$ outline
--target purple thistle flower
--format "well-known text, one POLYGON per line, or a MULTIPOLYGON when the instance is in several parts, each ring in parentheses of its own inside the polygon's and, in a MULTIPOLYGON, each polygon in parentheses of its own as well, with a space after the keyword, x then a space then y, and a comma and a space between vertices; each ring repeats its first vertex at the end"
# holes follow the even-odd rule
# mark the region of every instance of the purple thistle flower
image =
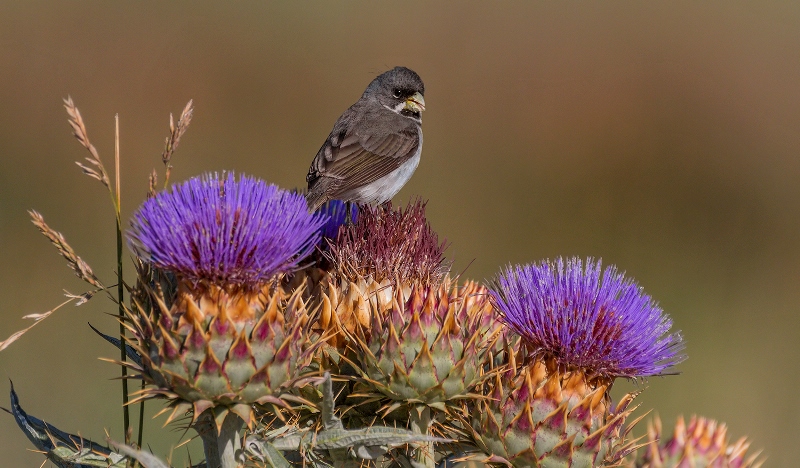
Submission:
MULTIPOLYGON (((323 239, 330 239, 334 240, 338 237, 339 228, 346 223, 346 203, 339 200, 330 200, 321 206, 316 212, 321 213, 329 217, 328 221, 324 224, 320 231, 323 239)), ((355 223, 358 216, 358 207, 354 203, 351 209, 351 222, 355 223)), ((325 246, 328 245, 324 242, 325 246)))
POLYGON ((257 287, 276 275, 294 270, 302 259, 312 252, 319 240, 319 228, 329 220, 324 214, 309 214, 304 197, 246 176, 235 177, 232 172, 222 177, 215 173, 193 178, 155 196, 144 202, 134 214, 127 236, 130 248, 141 258, 159 268, 175 272, 194 283, 207 282, 223 287, 250 289, 257 287))
POLYGON ((581 259, 573 258, 566 261, 560 258, 554 262, 544 262, 522 266, 507 267, 496 279, 492 297, 506 324, 521 336, 535 356, 553 359, 564 370, 580 369, 588 374, 610 378, 621 377, 633 378, 663 374, 666 369, 686 359, 681 353, 684 346, 679 332, 667 334, 672 326, 671 320, 658 306, 632 279, 626 279, 613 265, 601 272, 601 262, 588 259, 584 270, 581 259))
POLYGON ((325 256, 339 273, 354 282, 361 278, 371 277, 378 282, 388 278, 392 281, 408 282, 437 283, 449 272, 450 262, 445 259, 444 254, 447 245, 445 241, 440 242, 438 236, 432 228, 425 215, 426 202, 418 199, 409 203, 406 208, 393 208, 390 202, 376 207, 361 206, 356 223, 340 230, 325 256))

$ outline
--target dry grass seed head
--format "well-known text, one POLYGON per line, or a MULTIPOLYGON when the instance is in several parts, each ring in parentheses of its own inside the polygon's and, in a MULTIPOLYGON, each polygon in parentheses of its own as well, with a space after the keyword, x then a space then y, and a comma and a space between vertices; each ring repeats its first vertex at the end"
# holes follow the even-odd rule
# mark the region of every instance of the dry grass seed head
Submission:
POLYGON ((49 227, 45 222, 42 215, 34 210, 30 210, 29 213, 32 219, 32 223, 38 228, 43 235, 48 238, 78 277, 95 287, 104 288, 103 284, 100 281, 94 274, 89 265, 81 259, 69 245, 62 234, 49 227))
POLYGON ((85 125, 81 115, 70 96, 64 100, 64 106, 69 116, 68 121, 73 130, 73 134, 78 140, 89 152, 90 156, 85 158, 89 165, 79 162, 75 162, 85 174, 99 181, 105 186, 110 189, 110 180, 97 151, 95 147, 90 143, 85 125))
POLYGON ((193 116, 193 102, 191 99, 186 105, 181 114, 176 127, 173 116, 174 115, 170 114, 170 136, 166 138, 165 147, 164 151, 162 155, 162 160, 165 165, 169 167, 169 163, 174 152, 177 148, 181 138, 187 129, 193 116))

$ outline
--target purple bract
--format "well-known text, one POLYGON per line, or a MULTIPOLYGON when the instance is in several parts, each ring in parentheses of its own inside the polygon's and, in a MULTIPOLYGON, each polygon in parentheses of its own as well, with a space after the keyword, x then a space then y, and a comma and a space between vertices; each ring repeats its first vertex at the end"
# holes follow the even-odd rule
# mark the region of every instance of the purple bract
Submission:
POLYGON ((658 306, 633 280, 627 279, 612 266, 601 271, 601 262, 588 259, 584 268, 580 259, 572 258, 566 261, 560 258, 553 262, 545 262, 505 268, 497 278, 492 296, 495 304, 508 326, 520 335, 534 355, 552 359, 565 370, 580 370, 596 376, 633 378, 663 374, 665 370, 686 358, 681 354, 683 344, 680 333, 667 334, 672 326, 671 320, 658 306))
MULTIPOLYGON (((338 200, 330 200, 320 207, 317 212, 328 216, 329 218, 320 230, 322 238, 335 240, 338 236, 339 228, 346 223, 346 202, 338 200)), ((351 222, 355 223, 357 219, 358 211, 357 205, 353 204, 351 208, 351 222)), ((328 246, 323 239, 323 247, 328 246)))
POLYGON ((195 283, 207 282, 226 288, 256 288, 279 273, 285 273, 296 269, 299 262, 314 249, 320 238, 319 230, 329 219, 323 214, 309 214, 304 197, 247 176, 236 177, 231 173, 221 177, 215 173, 193 178, 157 195, 143 203, 133 216, 130 229, 127 234, 130 247, 141 258, 157 267, 175 272, 195 283))

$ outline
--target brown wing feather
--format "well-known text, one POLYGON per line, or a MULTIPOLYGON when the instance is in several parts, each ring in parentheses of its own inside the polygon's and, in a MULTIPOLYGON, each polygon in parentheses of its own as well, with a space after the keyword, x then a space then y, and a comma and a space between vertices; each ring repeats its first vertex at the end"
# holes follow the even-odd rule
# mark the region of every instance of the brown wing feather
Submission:
POLYGON ((371 115, 362 120, 362 125, 349 125, 351 120, 356 120, 350 108, 337 122, 327 140, 320 149, 311 166, 307 179, 309 186, 308 200, 313 209, 330 199, 335 199, 355 189, 369 184, 391 173, 415 154, 420 143, 419 128, 416 123, 394 113, 377 116, 371 115), (391 119, 397 119, 390 127, 396 127, 395 132, 387 131, 385 126, 380 125, 381 120, 385 121, 391 119), (348 127, 357 131, 346 131, 348 127))
POLYGON ((354 145, 344 154, 340 153, 328 166, 325 175, 338 178, 346 178, 355 186, 365 185, 387 175, 413 156, 416 151, 419 140, 416 133, 405 133, 401 134, 390 134, 378 141, 373 138, 364 145, 358 144, 354 145))

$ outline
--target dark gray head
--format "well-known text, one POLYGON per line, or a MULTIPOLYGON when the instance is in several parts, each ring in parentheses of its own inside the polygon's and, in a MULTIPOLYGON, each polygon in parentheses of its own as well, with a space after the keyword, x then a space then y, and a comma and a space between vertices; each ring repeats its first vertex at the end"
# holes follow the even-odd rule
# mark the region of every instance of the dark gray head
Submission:
POLYGON ((417 73, 405 67, 396 67, 375 78, 364 92, 364 97, 377 99, 380 103, 398 113, 411 117, 419 118, 420 112, 425 110, 424 93, 424 84, 417 73))

